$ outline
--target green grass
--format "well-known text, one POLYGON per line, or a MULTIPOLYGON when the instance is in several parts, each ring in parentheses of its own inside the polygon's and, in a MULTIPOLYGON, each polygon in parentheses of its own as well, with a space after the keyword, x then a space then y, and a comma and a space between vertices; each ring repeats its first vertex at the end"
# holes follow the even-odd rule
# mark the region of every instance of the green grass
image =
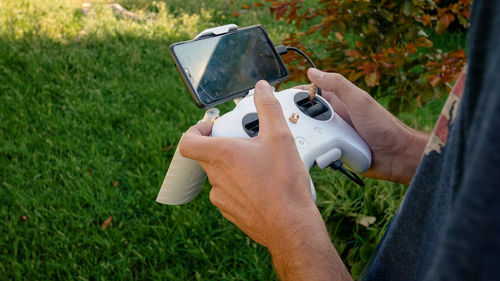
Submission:
MULTIPOLYGON (((171 43, 191 38, 203 28, 236 21, 241 26, 264 23, 276 43, 291 26, 273 20, 266 9, 245 11, 237 18, 231 18, 231 12, 240 11, 241 0, 229 5, 223 0, 198 2, 170 1, 170 6, 143 1, 121 3, 147 18, 139 22, 116 18, 101 1, 86 15, 81 15, 79 1, 25 0, 16 1, 0 0, 0 217, 0 280, 31 280, 68 279, 92 280, 135 279, 198 280, 276 280, 268 252, 224 219, 208 199, 208 185, 192 203, 176 207, 157 204, 155 198, 181 133, 204 115, 192 102, 168 55, 168 47, 171 43), (114 216, 111 225, 103 231, 101 225, 108 216, 114 216)), ((357 187, 331 171, 312 170, 312 175, 318 190, 318 204, 338 250, 355 275, 359 274, 396 209, 405 191, 405 186, 367 179, 367 188, 357 187), (363 216, 375 216, 377 221, 367 229, 356 223, 363 216)), ((430 130, 442 103, 442 98, 404 118, 405 122, 430 130)), ((224 105, 223 110, 231 109, 231 105, 224 105)))

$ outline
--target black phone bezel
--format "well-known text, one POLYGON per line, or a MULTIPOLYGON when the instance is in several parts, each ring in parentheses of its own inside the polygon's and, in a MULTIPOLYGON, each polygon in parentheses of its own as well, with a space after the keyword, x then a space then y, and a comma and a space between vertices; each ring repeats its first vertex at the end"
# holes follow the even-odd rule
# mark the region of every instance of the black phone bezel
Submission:
POLYGON ((176 68, 180 75, 182 80, 188 89, 190 93, 192 98, 197 106, 203 109, 213 107, 231 100, 245 96, 253 87, 246 89, 224 98, 213 102, 208 104, 203 103, 199 97, 198 92, 192 87, 191 83, 186 74, 180 65, 179 61, 174 51, 174 47, 179 45, 186 44, 196 41, 203 40, 208 38, 220 36, 224 36, 231 33, 238 32, 248 29, 258 28, 264 33, 265 37, 278 61, 286 72, 284 77, 278 79, 273 81, 266 81, 272 85, 281 82, 289 78, 290 73, 279 54, 276 50, 274 45, 265 29, 262 25, 255 25, 247 27, 230 31, 222 34, 210 36, 211 35, 205 36, 191 40, 179 42, 170 45, 169 50, 170 56, 173 61, 176 68))

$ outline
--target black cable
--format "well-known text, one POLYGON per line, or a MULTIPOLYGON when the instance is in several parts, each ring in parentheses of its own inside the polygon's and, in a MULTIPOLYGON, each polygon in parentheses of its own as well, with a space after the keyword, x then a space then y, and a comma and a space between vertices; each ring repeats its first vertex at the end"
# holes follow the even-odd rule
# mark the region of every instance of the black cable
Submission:
POLYGON ((348 170, 343 167, 343 163, 339 160, 336 161, 330 165, 334 170, 338 170, 339 171, 345 175, 354 182, 361 186, 365 186, 365 183, 354 173, 348 170))
POLYGON ((303 52, 301 50, 294 47, 290 47, 286 46, 288 52, 289 51, 291 50, 296 52, 303 56, 309 63, 312 67, 312 68, 316 68, 316 67, 312 60, 303 52))
MULTIPOLYGON (((354 182, 361 186, 365 186, 365 184, 361 178, 351 171, 348 170, 343 167, 343 163, 339 160, 336 161, 330 165, 334 170, 338 170, 339 171, 345 175, 354 182)), ((298 49, 293 47, 283 46, 285 45, 280 45, 275 47, 279 55, 283 55, 287 53, 289 51, 294 51, 298 53, 304 57, 312 67, 312 68, 316 68, 315 64, 312 61, 305 53, 298 49)), ((321 89, 318 88, 317 91, 318 95, 322 96, 321 92, 321 89)))
MULTIPOLYGON (((312 68, 316 68, 315 64, 313 62, 304 52, 299 49, 294 47, 290 47, 282 45, 280 45, 275 47, 279 55, 283 55, 287 53, 289 51, 294 51, 298 53, 306 59, 311 66, 312 68)), ((319 88, 317 88, 317 94, 320 96, 322 96, 321 89, 319 88)))

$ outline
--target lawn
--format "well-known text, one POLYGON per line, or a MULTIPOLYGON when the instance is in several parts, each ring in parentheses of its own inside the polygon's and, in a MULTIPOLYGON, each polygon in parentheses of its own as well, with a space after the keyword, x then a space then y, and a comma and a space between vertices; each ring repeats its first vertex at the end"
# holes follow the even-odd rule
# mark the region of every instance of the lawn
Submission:
MULTIPOLYGON (((119 2, 140 16, 140 21, 115 16, 105 1, 95 1, 88 12, 82 13, 80 0, 0 0, 0 217, 0 280, 39 280, 62 279, 97 280, 149 279, 186 280, 276 280, 268 251, 254 242, 221 216, 208 200, 209 183, 194 201, 181 207, 156 204, 155 199, 180 135, 204 114, 191 100, 168 55, 168 48, 171 43, 191 38, 204 28, 234 22, 242 26, 263 23, 274 41, 279 42, 294 26, 273 19, 266 9, 241 10, 242 1, 167 1, 169 5, 144 0, 119 2), (230 16, 235 12, 241 12, 237 19, 230 16)), ((318 204, 330 231, 332 240, 354 275, 358 275, 370 256, 405 192, 405 186, 366 179, 367 186, 361 189, 332 171, 322 171, 316 168, 311 173, 318 191, 318 204), (377 220, 366 228, 358 223, 364 217, 373 217, 377 220)), ((406 123, 430 131, 444 99, 437 99, 413 113, 400 116, 406 123)), ((223 111, 231 110, 231 103, 221 107, 223 111)), ((463 36, 458 36, 458 45, 463 44, 463 36)))

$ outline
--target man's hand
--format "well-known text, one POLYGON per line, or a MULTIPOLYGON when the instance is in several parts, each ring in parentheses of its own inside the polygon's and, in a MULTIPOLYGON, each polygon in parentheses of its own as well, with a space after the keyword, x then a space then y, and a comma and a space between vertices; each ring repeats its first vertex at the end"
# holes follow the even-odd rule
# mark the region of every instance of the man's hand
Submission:
POLYGON ((181 154, 186 157, 197 160, 207 173, 212 188, 210 192, 210 201, 221 210, 222 215, 232 222, 253 239, 270 250, 277 272, 283 280, 350 280, 350 277, 332 245, 321 217, 311 197, 309 174, 298 153, 294 139, 288 127, 280 105, 267 81, 258 81, 254 95, 255 104, 259 118, 259 135, 253 139, 237 138, 216 138, 208 137, 212 128, 208 122, 191 127, 184 135, 179 147, 181 154))
MULTIPOLYGON (((308 78, 321 89, 324 97, 344 120, 354 127, 369 146, 372 152, 372 167, 363 175, 370 177, 402 183, 408 185, 413 177, 423 152, 428 136, 406 126, 372 98, 369 94, 357 87, 338 73, 327 73, 314 69, 308 69, 308 78)), ((307 89, 309 86, 301 86, 298 88, 307 89)))

